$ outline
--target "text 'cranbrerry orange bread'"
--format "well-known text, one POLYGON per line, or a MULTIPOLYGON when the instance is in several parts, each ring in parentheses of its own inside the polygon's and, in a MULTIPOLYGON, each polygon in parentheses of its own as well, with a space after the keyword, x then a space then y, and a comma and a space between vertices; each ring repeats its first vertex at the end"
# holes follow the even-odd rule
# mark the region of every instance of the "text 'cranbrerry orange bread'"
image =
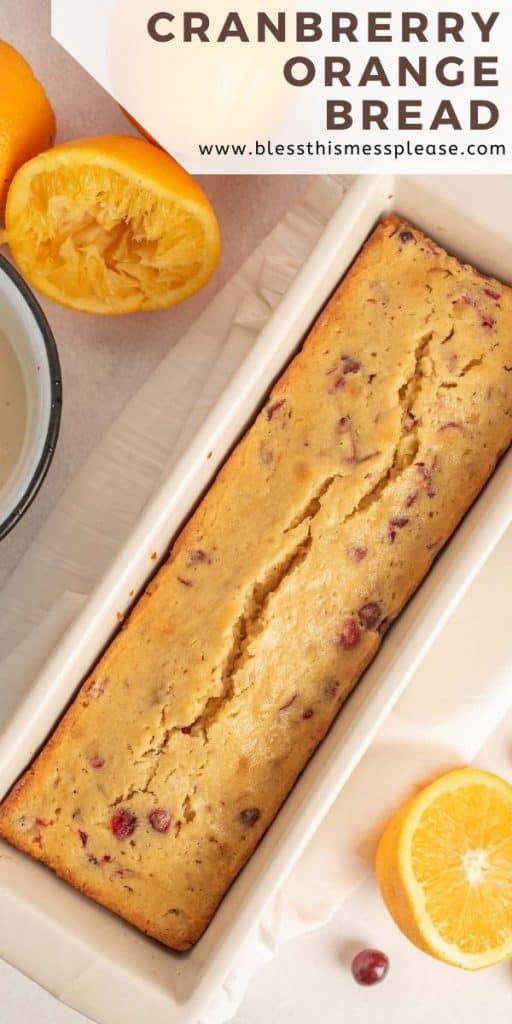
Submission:
POLYGON ((512 439, 512 290, 459 264, 412 227, 392 217, 380 224, 253 426, 233 454, 177 542, 171 555, 94 671, 43 752, 0 808, 0 834, 47 864, 76 887, 174 949, 186 949, 199 938, 228 887, 253 850, 350 691, 378 649, 381 639, 482 487, 512 439))

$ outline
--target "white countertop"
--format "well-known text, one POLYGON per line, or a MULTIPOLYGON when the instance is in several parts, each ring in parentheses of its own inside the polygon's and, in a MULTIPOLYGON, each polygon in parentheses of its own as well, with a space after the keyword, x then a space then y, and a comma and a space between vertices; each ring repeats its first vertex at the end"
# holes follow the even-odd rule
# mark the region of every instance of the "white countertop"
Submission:
MULTIPOLYGON (((371 882, 353 895, 329 927, 289 944, 254 980, 235 1024, 310 1024, 312 1019, 328 1024, 345 1020, 355 1024, 432 1024, 478 1024, 492 1015, 493 1024, 509 1024, 512 1008, 512 967, 508 965, 476 975, 464 975, 423 956, 405 941, 389 919, 371 882), (391 958, 391 972, 383 985, 367 991, 356 986, 347 967, 354 951, 370 944, 384 949, 391 958)), ((5 581, 64 488, 114 417, 219 288, 306 186, 307 178, 257 178, 207 179, 203 182, 220 217, 224 240, 224 256, 221 270, 206 290, 185 305, 170 312, 110 320, 84 317, 43 302, 58 341, 64 376, 64 411, 62 431, 56 458, 41 494, 15 533, 2 544, 0 554, 0 587, 5 581)), ((127 131, 127 124, 117 107, 49 37, 50 0, 0 0, 0 36, 15 44, 31 62, 47 88, 57 112, 61 138, 110 131, 127 131)), ((0 1024, 78 1024, 85 1019, 60 1004, 5 964, 0 963, 0 1024)))

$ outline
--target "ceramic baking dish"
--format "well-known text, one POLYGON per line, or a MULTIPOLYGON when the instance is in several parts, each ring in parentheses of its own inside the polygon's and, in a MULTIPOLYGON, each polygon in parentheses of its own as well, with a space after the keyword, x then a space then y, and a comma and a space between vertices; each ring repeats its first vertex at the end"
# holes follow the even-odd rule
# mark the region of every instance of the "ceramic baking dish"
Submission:
MULTIPOLYGON (((394 628, 246 868, 230 891, 200 943, 188 954, 175 954, 148 939, 53 876, 49 870, 0 843, 1 956, 70 1005, 101 1024, 138 1024, 147 1017, 154 1024, 193 1024, 224 981, 248 932, 257 922, 268 900, 278 889, 478 571, 512 520, 512 460, 508 455, 394 628)), ((359 179, 336 212, 304 268, 181 461, 159 491, 130 538, 10 722, 0 742, 0 794, 4 794, 44 740, 118 624, 117 614, 128 607, 130 592, 139 591, 154 568, 150 552, 165 553, 172 538, 263 401, 271 385, 295 351, 377 221, 385 213, 394 209, 422 227, 451 251, 500 278, 511 279, 512 245, 504 210, 512 208, 512 181, 508 178, 381 178, 359 179)))

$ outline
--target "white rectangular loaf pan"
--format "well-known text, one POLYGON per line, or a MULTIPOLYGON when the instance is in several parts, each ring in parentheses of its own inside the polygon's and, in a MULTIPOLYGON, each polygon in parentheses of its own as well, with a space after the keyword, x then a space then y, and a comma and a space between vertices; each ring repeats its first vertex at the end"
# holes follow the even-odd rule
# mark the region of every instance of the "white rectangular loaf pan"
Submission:
MULTIPOLYGON (((177 955, 154 943, 53 876, 50 871, 0 843, 0 955, 70 1005, 101 1024, 138 1024, 147 1018, 154 1024, 193 1024, 227 976, 243 940, 285 878, 467 588, 512 520, 512 463, 509 454, 420 589, 386 639, 383 648, 345 707, 245 870, 230 891, 201 942, 190 954, 177 955)), ((70 630, 0 740, 0 796, 6 792, 48 734, 117 626, 117 613, 128 606, 130 592, 140 590, 153 568, 150 552, 165 553, 171 539, 262 402, 271 385, 298 346, 377 221, 392 209, 412 220, 458 256, 507 281, 512 279, 512 240, 509 236, 512 187, 511 178, 361 178, 345 198, 298 278, 185 455, 144 514, 136 530, 70 630)))

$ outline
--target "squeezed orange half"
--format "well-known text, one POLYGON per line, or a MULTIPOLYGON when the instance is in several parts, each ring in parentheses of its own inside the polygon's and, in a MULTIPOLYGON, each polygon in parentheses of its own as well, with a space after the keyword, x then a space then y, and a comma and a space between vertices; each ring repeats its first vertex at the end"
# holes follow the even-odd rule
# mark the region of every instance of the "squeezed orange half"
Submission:
POLYGON ((118 314, 160 309, 179 303, 199 290, 212 276, 220 257, 220 231, 214 212, 202 188, 173 158, 147 141, 126 136, 106 136, 84 139, 57 146, 24 165, 16 175, 10 189, 6 209, 6 238, 18 267, 35 288, 59 303, 91 313, 118 314))

